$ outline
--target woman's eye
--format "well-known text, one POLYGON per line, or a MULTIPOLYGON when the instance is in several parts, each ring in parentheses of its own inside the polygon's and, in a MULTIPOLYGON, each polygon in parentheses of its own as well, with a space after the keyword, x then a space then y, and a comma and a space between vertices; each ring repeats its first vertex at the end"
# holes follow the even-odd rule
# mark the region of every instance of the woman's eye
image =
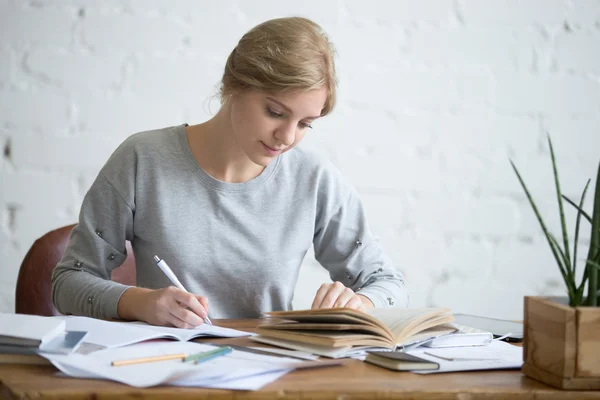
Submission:
POLYGON ((312 129, 313 127, 309 123, 301 122, 299 124, 304 130, 304 128, 308 128, 312 129))
POLYGON ((267 108, 267 113, 272 117, 277 118, 281 118, 283 115, 284 114, 278 113, 274 111, 269 108, 267 108))

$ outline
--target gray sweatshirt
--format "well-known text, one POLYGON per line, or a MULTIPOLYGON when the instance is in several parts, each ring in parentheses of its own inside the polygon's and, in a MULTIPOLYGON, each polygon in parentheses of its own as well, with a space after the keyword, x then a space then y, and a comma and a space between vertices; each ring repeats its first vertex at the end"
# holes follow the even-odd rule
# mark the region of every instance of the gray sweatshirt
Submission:
POLYGON ((332 280, 340 282, 367 297, 378 307, 407 307, 408 297, 402 275, 392 264, 368 226, 363 207, 357 193, 332 165, 298 148, 292 149, 273 160, 259 176, 245 183, 226 183, 213 178, 200 168, 189 147, 184 124, 172 127, 134 134, 120 145, 105 164, 83 200, 78 223, 73 230, 65 253, 52 274, 54 306, 62 313, 102 318, 118 318, 117 305, 121 295, 129 287, 110 280, 110 272, 126 260, 125 241, 130 240, 135 255, 137 286, 154 289, 166 287, 172 284, 154 262, 153 256, 157 255, 165 260, 188 291, 208 297, 210 318, 254 318, 267 311, 292 309, 292 300, 300 267, 307 251, 313 244, 316 259, 329 271, 332 280))

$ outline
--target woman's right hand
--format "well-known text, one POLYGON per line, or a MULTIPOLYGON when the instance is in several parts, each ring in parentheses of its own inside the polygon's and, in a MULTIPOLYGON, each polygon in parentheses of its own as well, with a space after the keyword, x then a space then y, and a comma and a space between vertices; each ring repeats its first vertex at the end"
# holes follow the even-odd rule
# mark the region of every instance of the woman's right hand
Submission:
POLYGON ((204 296, 198 296, 179 289, 173 286, 155 290, 133 287, 126 290, 121 297, 117 306, 119 317, 123 319, 144 321, 152 325, 167 326, 173 326, 179 328, 192 328, 203 324, 208 314, 208 299, 204 296))

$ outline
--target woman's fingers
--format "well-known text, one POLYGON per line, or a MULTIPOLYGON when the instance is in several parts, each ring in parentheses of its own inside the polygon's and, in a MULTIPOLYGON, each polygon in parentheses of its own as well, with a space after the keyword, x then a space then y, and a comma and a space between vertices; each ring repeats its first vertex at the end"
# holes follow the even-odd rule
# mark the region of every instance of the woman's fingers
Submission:
POLYGON ((343 293, 346 288, 341 282, 335 282, 329 286, 329 289, 323 299, 320 305, 320 308, 332 308, 335 304, 340 295, 343 293))
POLYGON ((175 315, 171 313, 165 318, 167 323, 168 324, 176 328, 187 329, 193 328, 198 325, 192 325, 186 322, 175 315))
POLYGON ((364 311, 364 306, 360 298, 356 295, 354 295, 343 307, 364 311))
POLYGON ((207 314, 207 309, 198 299, 196 295, 177 289, 177 291, 173 294, 173 298, 182 305, 190 310, 202 319, 206 318, 207 314))
POLYGON ((207 312, 205 308, 201 303, 197 296, 174 287, 170 287, 165 289, 159 301, 164 312, 164 322, 180 328, 189 328, 198 326, 204 323, 204 318, 206 318, 207 312))
POLYGON ((330 285, 328 284, 322 284, 318 290, 311 306, 311 309, 320 308, 323 299, 327 293, 330 285))
POLYGON ((143 320, 153 325, 168 325, 180 328, 189 328, 201 325, 207 317, 208 307, 208 299, 204 296, 198 296, 172 286, 155 290, 149 290, 143 293, 143 297, 138 302, 139 308, 143 309, 143 320))
POLYGON ((351 290, 352 289, 346 287, 343 290, 335 301, 333 305, 333 307, 348 307, 348 303, 353 299, 356 298, 355 292, 351 290))
POLYGON ((190 310, 190 309, 175 301, 169 310, 170 314, 174 316, 190 327, 195 327, 201 325, 203 322, 203 318, 190 310))
POLYGON ((311 308, 322 308, 343 307, 349 301, 351 297, 355 295, 353 291, 345 286, 340 282, 335 282, 331 284, 323 284, 318 290, 312 305, 311 308))
POLYGON ((208 298, 204 296, 195 295, 197 299, 204 308, 208 314, 208 298))

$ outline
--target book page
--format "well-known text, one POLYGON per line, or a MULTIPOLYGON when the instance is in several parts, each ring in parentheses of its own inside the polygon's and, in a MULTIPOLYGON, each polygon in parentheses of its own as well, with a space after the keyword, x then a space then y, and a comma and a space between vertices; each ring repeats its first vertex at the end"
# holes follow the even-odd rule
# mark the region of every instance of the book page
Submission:
POLYGON ((449 309, 445 308, 408 308, 404 309, 398 308, 377 308, 369 310, 369 314, 380 320, 384 324, 388 327, 393 334, 396 342, 401 342, 406 338, 422 330, 427 329, 445 322, 451 322, 453 318, 449 309))
POLYGON ((292 321, 303 322, 322 322, 343 323, 350 322, 367 323, 374 326, 384 326, 378 319, 366 313, 354 309, 346 308, 324 308, 322 309, 313 309, 289 311, 268 312, 264 315, 268 318, 278 318, 292 321))
MULTIPOLYGON (((282 319, 284 321, 270 321, 260 326, 271 331, 279 330, 289 332, 294 331, 299 332, 303 331, 303 326, 311 328, 318 324, 333 325, 354 325, 354 330, 373 330, 364 328, 371 326, 381 331, 378 335, 381 339, 385 339, 391 347, 403 341, 412 335, 428 328, 453 320, 451 312, 448 308, 375 308, 365 312, 344 308, 302 310, 279 312, 269 312, 265 314, 270 317, 282 319)), ((277 336, 289 339, 289 335, 285 336, 277 336)), ((304 331, 305 336, 308 331, 304 331)))
MULTIPOLYGON (((378 336, 382 336, 382 331, 379 327, 374 327, 367 325, 345 324, 319 323, 291 323, 289 324, 280 324, 266 325, 260 326, 261 330, 301 331, 305 330, 338 331, 351 331, 357 333, 370 333, 378 336)), ((390 341, 394 338, 385 336, 382 337, 390 341)))
POLYGON ((294 331, 268 330, 259 328, 257 331, 260 336, 282 339, 323 346, 337 347, 370 345, 393 349, 395 345, 387 340, 370 334, 363 334, 350 332, 330 331, 322 331, 318 330, 310 331, 294 331))
POLYGON ((442 337, 450 334, 456 331, 456 328, 450 325, 446 324, 442 324, 426 329, 420 331, 409 336, 406 336, 402 339, 397 341, 396 345, 402 347, 407 346, 411 347, 416 345, 421 346, 438 337, 442 337))

